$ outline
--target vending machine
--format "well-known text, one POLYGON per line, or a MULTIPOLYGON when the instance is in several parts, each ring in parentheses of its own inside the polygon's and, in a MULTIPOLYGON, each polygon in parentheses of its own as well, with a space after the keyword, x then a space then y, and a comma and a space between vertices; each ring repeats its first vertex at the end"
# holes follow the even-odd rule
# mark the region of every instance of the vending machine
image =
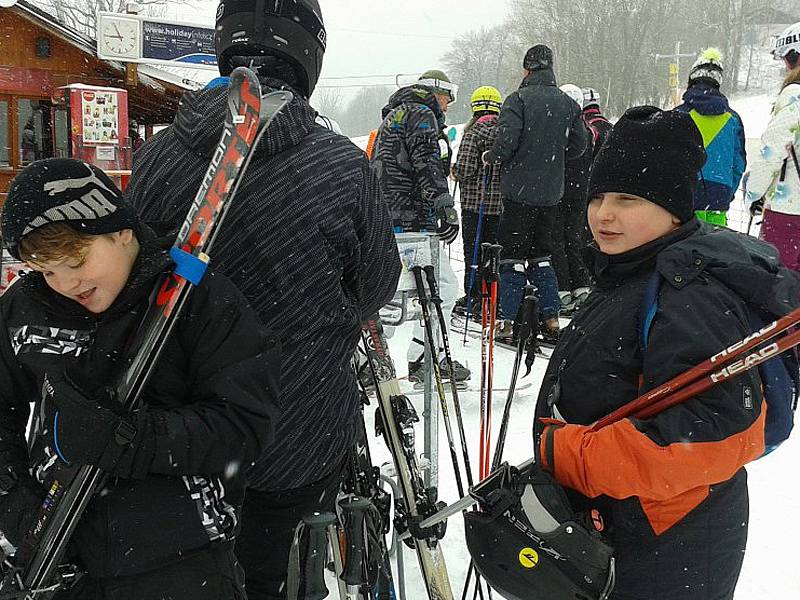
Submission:
MULTIPOLYGON (((46 125, 42 130, 48 132, 46 146, 51 149, 51 156, 75 158, 95 165, 104 170, 120 188, 124 189, 130 176, 132 161, 132 141, 129 136, 128 93, 125 89, 79 84, 71 84, 57 90, 49 102, 40 102, 37 109, 45 115, 45 107, 49 112, 46 125)), ((0 295, 15 280, 24 269, 24 265, 3 250, 0 256, 0 295)))
POLYGON ((127 90, 116 88, 73 84, 63 88, 66 105, 69 117, 70 156, 94 164, 111 175, 117 172, 130 170, 132 162, 132 146, 129 134, 128 103, 127 90))

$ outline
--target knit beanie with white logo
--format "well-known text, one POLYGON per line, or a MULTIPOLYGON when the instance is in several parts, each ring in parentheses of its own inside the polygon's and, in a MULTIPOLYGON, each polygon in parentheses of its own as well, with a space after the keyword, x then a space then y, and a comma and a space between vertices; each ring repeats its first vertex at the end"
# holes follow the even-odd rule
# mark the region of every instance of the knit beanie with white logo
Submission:
POLYGON ((4 247, 15 257, 19 258, 18 250, 19 242, 24 236, 49 223, 63 222, 79 233, 98 235, 132 228, 138 235, 141 230, 140 222, 134 209, 124 200, 121 192, 108 176, 98 167, 78 160, 57 158, 34 162, 17 175, 12 182, 0 218, 0 230, 4 247))

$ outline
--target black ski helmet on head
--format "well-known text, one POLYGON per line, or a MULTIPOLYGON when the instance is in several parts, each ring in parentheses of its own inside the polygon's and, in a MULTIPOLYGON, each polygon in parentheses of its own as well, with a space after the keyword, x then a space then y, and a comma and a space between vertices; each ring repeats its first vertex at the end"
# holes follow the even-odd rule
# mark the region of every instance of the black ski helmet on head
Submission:
POLYGON ((301 89, 307 96, 311 95, 320 76, 326 44, 326 33, 318 0, 222 0, 218 6, 216 18, 215 45, 220 75, 229 75, 234 67, 230 57, 241 56, 274 56, 284 60, 294 67, 301 89))

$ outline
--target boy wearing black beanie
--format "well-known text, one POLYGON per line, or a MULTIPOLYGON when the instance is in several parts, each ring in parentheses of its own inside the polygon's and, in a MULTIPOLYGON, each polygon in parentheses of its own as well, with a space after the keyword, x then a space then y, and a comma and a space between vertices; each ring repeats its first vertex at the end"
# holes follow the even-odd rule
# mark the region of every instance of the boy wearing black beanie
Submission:
POLYGON ((563 335, 552 357, 540 391, 536 413, 536 439, 544 467, 568 492, 576 507, 594 513, 617 557, 614 599, 704 600, 733 598, 747 541, 748 497, 745 465, 764 454, 766 413, 758 369, 751 370, 650 418, 623 420, 594 432, 590 425, 621 406, 751 334, 750 307, 757 304, 770 317, 785 314, 798 306, 800 279, 779 264, 774 248, 740 234, 699 222, 693 215, 693 198, 698 172, 705 160, 702 137, 688 114, 638 106, 626 112, 615 126, 594 163, 589 190, 588 222, 595 240, 586 257, 598 284, 563 335))
POLYGON ((275 340, 225 277, 207 271, 176 323, 143 395, 144 407, 128 414, 106 390, 125 367, 120 355, 140 324, 156 282, 174 266, 167 252, 175 236, 160 241, 138 218, 111 180, 98 167, 70 159, 49 159, 31 164, 13 180, 1 217, 4 246, 32 270, 7 289, 0 302, 0 531, 18 547, 35 521, 39 508, 66 467, 97 466, 110 476, 102 492, 90 502, 71 539, 68 556, 84 574, 73 589, 58 591, 54 599, 179 599, 236 600, 244 597, 242 572, 233 553, 233 541, 238 532, 245 470, 271 439, 276 409, 279 357, 275 340), (34 413, 28 444, 25 434, 31 402, 34 413))

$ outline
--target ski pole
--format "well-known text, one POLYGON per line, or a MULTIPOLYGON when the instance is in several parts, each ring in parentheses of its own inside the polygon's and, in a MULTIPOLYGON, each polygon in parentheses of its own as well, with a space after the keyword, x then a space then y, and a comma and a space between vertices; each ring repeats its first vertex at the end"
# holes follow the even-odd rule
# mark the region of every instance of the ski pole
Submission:
POLYGON ((470 277, 467 296, 466 313, 466 322, 463 340, 463 344, 466 344, 469 325, 471 316, 472 300, 472 296, 478 267, 479 249, 481 246, 482 228, 485 211, 485 199, 491 176, 491 171, 484 166, 483 171, 482 184, 479 204, 478 221, 475 240, 473 245, 472 262, 470 266, 470 277))
POLYGON ((457 383, 454 376, 455 370, 449 342, 446 319, 442 309, 442 302, 435 276, 433 265, 427 265, 424 269, 430 292, 430 300, 435 306, 438 317, 447 366, 450 371, 450 380, 453 402, 460 439, 468 486, 473 486, 473 478, 459 396, 457 383))
POLYGON ((302 518, 308 535, 308 543, 303 576, 305 587, 303 600, 323 600, 329 595, 324 579, 324 572, 327 560, 328 540, 328 527, 336 522, 336 518, 334 514, 327 512, 313 514, 302 518))
MULTIPOLYGON (((630 416, 642 419, 651 417, 732 378, 740 376, 745 372, 795 347, 800 345, 800 328, 774 341, 772 339, 800 322, 800 307, 787 315, 713 356, 702 363, 677 376, 656 389, 635 399, 620 409, 597 421, 591 430, 596 431, 630 416), (759 348, 755 347, 767 343, 759 348)), ((435 526, 450 517, 466 510, 478 502, 471 494, 454 503, 423 520, 418 526, 425 528, 435 526)), ((516 468, 521 471, 530 465, 535 459, 530 459, 516 468)))
POLYGON ((480 414, 479 453, 479 479, 483 478, 485 446, 486 422, 488 359, 488 342, 489 328, 488 324, 489 314, 489 295, 488 264, 490 243, 481 243, 481 286, 482 290, 481 299, 481 369, 480 402, 479 406, 480 414))
MULTIPOLYGON (((752 334, 743 340, 734 344, 708 359, 620 408, 597 421, 593 428, 595 431, 612 423, 643 411, 663 398, 668 397, 704 377, 721 377, 716 370, 735 360, 740 356, 800 323, 800 307, 787 315, 767 325, 759 331, 752 334)), ((780 342, 796 337, 799 332, 795 332, 782 338, 780 342)), ((792 344, 783 348, 781 352, 796 345, 792 344)), ((744 369, 737 369, 736 373, 741 373, 744 369)), ((765 348, 758 352, 766 352, 765 348)), ((748 369, 752 366, 747 362, 748 369)), ((780 347, 786 346, 783 342, 780 347)), ((752 357, 747 357, 748 362, 752 357)))
MULTIPOLYGON (((440 365, 438 359, 438 351, 433 334, 432 322, 429 307, 429 301, 427 291, 425 290, 422 272, 423 268, 419 265, 414 265, 411 270, 414 276, 423 317, 426 338, 432 358, 433 371, 446 431, 449 448, 455 474, 457 489, 464 490, 461 475, 461 469, 458 461, 446 397, 443 384, 440 365)), ((460 491, 458 495, 464 495, 460 491)), ((451 380, 453 375, 451 370, 451 380)))
POLYGON ((514 365, 499 432, 492 465, 492 470, 496 469, 501 463, 510 417, 510 412, 516 385, 526 345, 533 330, 534 323, 538 323, 538 300, 535 295, 536 286, 528 285, 525 290, 525 297, 523 303, 523 319, 519 335, 514 365))
POLYGON ((493 391, 494 359, 495 333, 499 284, 499 265, 502 246, 494 244, 489 247, 489 275, 490 279, 489 320, 488 351, 486 405, 486 426, 484 444, 483 462, 482 466, 481 479, 489 475, 491 439, 491 422, 493 391))
POLYGON ((366 514, 371 506, 370 500, 362 497, 351 497, 341 501, 339 505, 342 512, 342 519, 347 547, 346 558, 341 578, 348 586, 356 587, 361 591, 370 591, 371 583, 367 575, 366 562, 367 558, 366 553, 365 522, 366 514))
MULTIPOLYGON (((466 438, 457 386, 454 376, 454 362, 452 358, 447 329, 447 324, 441 307, 442 301, 435 278, 434 268, 431 264, 424 267, 430 293, 430 301, 435 305, 440 326, 447 365, 450 370, 450 381, 453 401, 462 449, 467 481, 469 488, 473 486, 472 470, 466 438)), ((476 588, 481 599, 484 600, 483 589, 480 583, 480 578, 476 575, 476 588)), ((471 565, 464 588, 465 594, 469 587, 473 566, 471 565)))

